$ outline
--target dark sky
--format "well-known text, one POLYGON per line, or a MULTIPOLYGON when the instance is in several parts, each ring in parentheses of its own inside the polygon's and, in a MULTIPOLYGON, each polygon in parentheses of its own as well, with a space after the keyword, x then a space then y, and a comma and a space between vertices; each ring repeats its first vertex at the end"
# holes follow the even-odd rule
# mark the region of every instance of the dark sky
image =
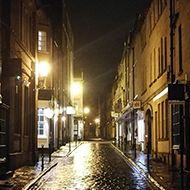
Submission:
POLYGON ((145 4, 146 0, 65 0, 66 4, 66 8, 68 13, 74 37, 74 56, 75 54, 74 67, 83 70, 84 78, 84 93, 92 94, 96 94, 101 92, 111 83, 112 83, 117 70, 118 63, 120 62, 123 50, 123 45, 126 37, 126 33, 132 28, 137 13, 141 12, 141 11, 145 4))

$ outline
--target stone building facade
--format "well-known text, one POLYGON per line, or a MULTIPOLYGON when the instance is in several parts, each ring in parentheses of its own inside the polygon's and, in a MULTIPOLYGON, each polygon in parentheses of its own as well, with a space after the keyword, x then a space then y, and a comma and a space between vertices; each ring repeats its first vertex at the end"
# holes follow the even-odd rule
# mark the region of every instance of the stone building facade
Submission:
MULTIPOLYGON (((0 2, 0 18, 1 22, 0 33, 0 48, 1 86, 0 92, 2 97, 1 100, 0 110, 3 127, 0 127, 0 177, 2 172, 5 173, 10 170, 14 171, 16 168, 36 162, 38 158, 38 146, 44 145, 49 149, 50 140, 50 136, 52 137, 51 142, 51 148, 58 148, 67 141, 69 134, 73 139, 73 129, 68 127, 68 118, 72 127, 73 117, 69 118, 66 114, 66 107, 72 105, 73 101, 70 88, 73 81, 73 48, 74 40, 67 12, 65 6, 64 1, 58 0, 56 4, 48 1, 38 0, 4 0, 0 2), (47 77, 39 73, 40 64, 45 62, 50 67, 47 77), (44 112, 46 108, 52 116, 48 117, 44 112), (67 117, 67 120, 63 122, 62 117, 67 117), (45 128, 45 122, 49 128, 45 128)), ((43 66, 43 70, 47 69, 43 66)))
POLYGON ((151 155, 175 166, 179 167, 181 160, 184 160, 184 168, 189 169, 189 120, 189 77, 190 72, 189 65, 189 38, 190 28, 188 22, 188 17, 190 13, 190 2, 187 0, 183 1, 175 0, 152 0, 147 3, 146 8, 142 14, 137 17, 134 28, 129 34, 124 47, 125 73, 125 88, 126 92, 125 97, 125 104, 122 108, 120 115, 115 121, 117 124, 119 120, 124 120, 124 127, 123 131, 128 138, 131 145, 151 155), (181 97, 174 94, 181 94, 181 97))

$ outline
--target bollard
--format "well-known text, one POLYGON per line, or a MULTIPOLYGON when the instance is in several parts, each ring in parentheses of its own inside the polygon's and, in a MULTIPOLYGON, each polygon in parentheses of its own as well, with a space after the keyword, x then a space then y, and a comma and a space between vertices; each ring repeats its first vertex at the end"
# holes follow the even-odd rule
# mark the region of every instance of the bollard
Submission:
POLYGON ((41 154, 42 160, 42 172, 44 168, 44 145, 41 145, 42 149, 42 156, 41 154))
POLYGON ((71 141, 69 136, 69 153, 71 150, 71 141))
POLYGON ((147 142, 147 167, 149 172, 149 157, 150 151, 149 148, 150 150, 149 146, 149 142, 147 142))
POLYGON ((51 162, 51 143, 49 143, 49 162, 51 162))

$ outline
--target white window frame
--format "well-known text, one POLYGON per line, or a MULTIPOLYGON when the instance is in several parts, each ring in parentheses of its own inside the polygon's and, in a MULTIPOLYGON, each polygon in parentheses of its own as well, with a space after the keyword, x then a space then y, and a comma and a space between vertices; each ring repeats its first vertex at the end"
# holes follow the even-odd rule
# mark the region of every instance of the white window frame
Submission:
POLYGON ((38 136, 43 137, 45 136, 45 112, 44 108, 38 108, 38 132, 38 136), (43 131, 43 134, 41 134, 39 133, 40 131, 41 130, 43 131), (42 112, 44 113, 40 113, 40 110, 44 111, 42 112), (41 124, 43 127, 42 129, 40 127, 41 124))
POLYGON ((46 52, 47 50, 47 32, 40 30, 38 32, 38 49, 39 51, 43 51, 46 52))

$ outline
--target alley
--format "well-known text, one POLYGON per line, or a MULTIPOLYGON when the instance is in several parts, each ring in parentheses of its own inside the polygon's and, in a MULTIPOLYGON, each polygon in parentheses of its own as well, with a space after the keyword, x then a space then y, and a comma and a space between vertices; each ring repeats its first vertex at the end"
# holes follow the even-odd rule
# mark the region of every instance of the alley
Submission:
POLYGON ((136 190, 141 189, 153 189, 148 182, 141 173, 133 169, 117 154, 109 143, 101 142, 89 142, 83 144, 74 151, 69 157, 59 158, 59 162, 58 165, 40 179, 31 189, 57 189, 55 190, 64 189, 78 189, 82 190, 91 189, 128 189, 132 189, 136 190))

